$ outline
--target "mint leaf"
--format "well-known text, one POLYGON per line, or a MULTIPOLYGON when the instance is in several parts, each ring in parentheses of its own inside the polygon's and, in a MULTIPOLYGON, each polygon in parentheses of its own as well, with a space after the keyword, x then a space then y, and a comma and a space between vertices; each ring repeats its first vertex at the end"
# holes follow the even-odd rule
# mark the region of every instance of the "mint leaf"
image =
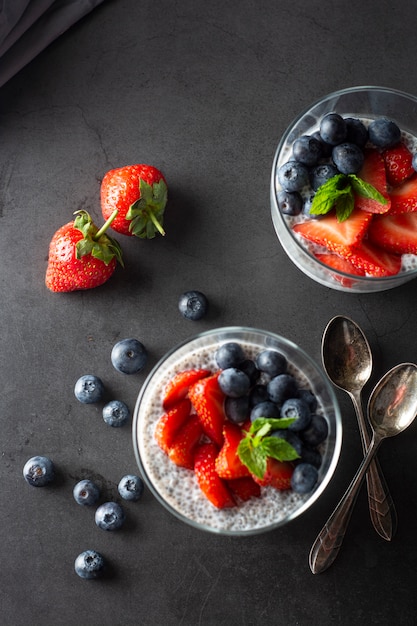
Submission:
POLYGON ((262 448, 266 454, 267 457, 271 457, 280 461, 291 461, 300 457, 292 445, 285 440, 279 437, 272 436, 270 437, 265 437, 262 442, 262 448))
POLYGON ((335 206, 336 214, 338 222, 342 222, 349 218, 355 206, 354 197, 351 191, 351 187, 349 185, 349 192, 341 195, 336 199, 335 206))
POLYGON ((355 193, 359 196, 374 200, 381 204, 386 205, 388 201, 374 186, 355 175, 350 173, 349 177, 350 181, 355 193))
POLYGON ((286 429, 294 420, 294 418, 278 418, 274 419, 261 417, 256 419, 251 425, 249 431, 245 432, 245 436, 240 442, 237 451, 239 457, 241 461, 249 470, 254 475, 262 479, 266 470, 268 457, 274 458, 280 461, 290 461, 299 457, 294 448, 286 441, 280 437, 270 436, 270 433, 279 429, 286 429))
POLYGON ((331 178, 318 188, 312 202, 310 213, 317 215, 322 215, 327 213, 334 207, 335 203, 340 196, 351 192, 351 188, 348 184, 348 177, 342 174, 337 174, 331 178))

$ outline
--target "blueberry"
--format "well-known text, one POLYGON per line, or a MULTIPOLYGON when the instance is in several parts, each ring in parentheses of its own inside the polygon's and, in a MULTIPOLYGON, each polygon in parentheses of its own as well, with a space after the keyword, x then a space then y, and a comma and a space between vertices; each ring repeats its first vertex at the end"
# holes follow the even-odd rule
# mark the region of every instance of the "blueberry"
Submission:
POLYGON ((401 138, 401 131, 397 124, 388 118, 382 117, 371 122, 368 127, 369 139, 376 146, 382 148, 389 148, 394 146, 400 142, 401 138))
POLYGON ((303 214, 304 215, 310 219, 314 219, 316 220, 320 219, 324 216, 323 215, 310 213, 314 197, 314 194, 305 199, 302 212, 303 214))
POLYGON ((121 427, 126 423, 130 416, 130 411, 126 404, 119 400, 112 400, 103 407, 102 415, 104 420, 109 426, 116 427, 121 427))
POLYGON ((321 415, 313 414, 311 417, 311 421, 309 425, 301 434, 303 441, 308 445, 312 447, 316 447, 326 439, 328 435, 328 424, 325 418, 321 415))
POLYGON ((364 148, 368 140, 368 131, 364 124, 360 120, 356 118, 345 118, 345 121, 347 130, 346 141, 355 144, 361 148, 364 148))
POLYGON ((332 152, 332 159, 338 170, 343 174, 357 174, 362 167, 364 160, 363 150, 354 144, 350 143, 342 143, 336 146, 335 146, 332 152))
POLYGON ((313 168, 310 172, 310 181, 312 189, 315 191, 322 185, 326 183, 330 179, 337 175, 338 171, 336 167, 332 164, 328 163, 329 164, 320 164, 313 168))
POLYGON ((184 318, 193 321, 199 320, 206 315, 208 308, 208 301, 206 296, 201 291, 192 290, 184 293, 179 297, 178 307, 180 312, 184 318))
POLYGON ((77 556, 74 567, 77 575, 84 579, 95 579, 103 575, 105 564, 105 560, 101 554, 94 550, 89 549, 83 552, 77 556))
POLYGON ((42 456, 34 456, 25 463, 23 470, 23 475, 28 484, 35 487, 42 487, 52 482, 55 476, 55 470, 53 462, 48 457, 42 456))
POLYGON ((129 338, 118 341, 113 347, 111 354, 111 360, 112 364, 117 371, 127 374, 133 374, 142 370, 145 366, 147 362, 147 350, 141 342, 133 338, 129 338))
POLYGON ((313 412, 317 409, 318 405, 318 402, 316 397, 310 389, 299 389, 298 396, 302 399, 307 403, 309 407, 311 412, 313 412))
POLYGON ((247 375, 242 370, 235 368, 229 368, 222 370, 218 378, 218 385, 225 395, 236 398, 244 395, 248 393, 250 388, 250 381, 247 375))
POLYGON ((254 361, 250 359, 246 359, 240 363, 238 369, 242 370, 248 377, 250 381, 251 385, 254 385, 258 379, 260 375, 260 373, 254 361))
POLYGON ((293 216, 297 216, 301 213, 303 204, 303 200, 301 195, 298 191, 290 192, 284 190, 280 190, 277 194, 277 198, 278 206, 282 214, 293 216))
POLYGON ((294 141, 292 149, 294 159, 302 163, 308 167, 311 167, 317 164, 322 155, 322 151, 321 142, 316 139, 315 137, 307 135, 303 135, 294 141))
POLYGON ((100 494, 100 490, 96 484, 90 480, 86 479, 83 479, 76 484, 73 489, 73 496, 76 502, 81 505, 85 505, 89 506, 95 504, 99 498, 100 494))
POLYGON ((413 156, 412 161, 412 166, 415 171, 417 171, 417 154, 416 152, 413 156))
POLYGON ((319 141, 321 146, 322 158, 327 158, 331 156, 332 148, 332 146, 324 141, 323 140, 321 136, 319 131, 315 131, 312 135, 312 137, 313 137, 319 141))
POLYGON ((142 496, 144 489, 144 485, 143 481, 139 476, 130 474, 123 476, 118 485, 118 491, 121 497, 126 500, 133 501, 138 501, 142 496))
POLYGON ((321 453, 315 448, 310 448, 306 446, 303 446, 301 457, 301 462, 308 463, 314 465, 318 469, 320 468, 322 461, 321 453))
POLYGON ((280 406, 289 398, 293 398, 298 395, 298 386, 297 382, 293 376, 289 374, 280 374, 272 378, 268 383, 267 388, 269 399, 280 406))
POLYGON ((290 160, 279 168, 278 173, 278 181, 284 190, 290 192, 299 191, 309 183, 309 179, 308 168, 300 162, 294 160, 290 160))
POLYGON ((258 404, 253 407, 250 414, 250 419, 252 422, 256 419, 261 417, 266 418, 280 418, 280 411, 278 406, 274 403, 270 401, 266 401, 258 404))
POLYGON ((219 347, 216 351, 215 356, 215 360, 217 364, 220 369, 226 369, 230 367, 238 367, 245 359, 245 354, 242 347, 238 344, 234 342, 228 342, 219 347))
POLYGON ((287 360, 285 356, 281 353, 275 350, 270 349, 266 349, 259 353, 256 358, 255 362, 257 367, 260 371, 265 373, 272 377, 285 372, 287 367, 287 360))
POLYGON ((280 429, 272 432, 270 436, 277 437, 283 439, 292 446, 295 450, 299 457, 301 457, 303 449, 303 443, 299 436, 295 433, 286 429, 280 429))
POLYGON ((323 141, 334 146, 342 142, 346 139, 347 129, 345 120, 338 113, 329 113, 323 117, 320 123, 320 136, 322 137, 323 141))
POLYGON ((237 398, 227 397, 225 400, 224 407, 225 413, 228 419, 233 423, 240 424, 248 418, 250 409, 249 404, 249 396, 242 396, 237 398))
POLYGON ((294 469, 293 474, 291 478, 291 486, 293 491, 299 494, 305 494, 311 492, 315 485, 317 481, 318 477, 318 471, 316 467, 310 464, 306 463, 299 463, 294 469))
POLYGON ((311 421, 311 413, 306 402, 298 398, 288 398, 283 404, 281 408, 281 418, 294 418, 295 420, 289 427, 290 430, 296 432, 305 430, 309 425, 311 421))
POLYGON ((252 407, 262 402, 269 400, 269 398, 266 385, 259 384, 254 386, 250 392, 249 397, 249 402, 252 407))
POLYGON ((102 398, 104 394, 104 385, 100 378, 94 375, 82 375, 77 381, 74 388, 74 394, 79 401, 86 404, 99 402, 102 398))
POLYGON ((106 502, 98 507, 95 514, 95 523, 100 528, 107 531, 111 531, 119 529, 123 524, 125 520, 125 515, 121 506, 115 502, 106 502))

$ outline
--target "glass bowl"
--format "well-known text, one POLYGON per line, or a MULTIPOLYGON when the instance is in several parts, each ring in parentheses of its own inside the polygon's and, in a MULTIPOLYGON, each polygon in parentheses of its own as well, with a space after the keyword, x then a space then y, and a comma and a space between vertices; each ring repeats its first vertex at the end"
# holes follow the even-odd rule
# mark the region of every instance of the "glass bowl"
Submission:
POLYGON ((417 276, 417 257, 407 256, 407 269, 402 269, 398 275, 382 277, 355 276, 330 268, 317 259, 293 233, 288 219, 278 208, 277 193, 280 188, 277 176, 278 169, 290 159, 293 142, 302 135, 309 134, 318 129, 321 118, 329 112, 334 112, 346 117, 355 117, 372 119, 383 116, 388 117, 395 121, 401 130, 417 138, 417 97, 391 89, 374 86, 359 86, 338 91, 325 96, 299 115, 290 125, 279 142, 273 162, 270 190, 270 195, 272 218, 276 233, 283 248, 291 260, 302 272, 315 281, 327 287, 346 292, 362 292, 369 293, 387 290, 405 283, 417 276))
POLYGON ((283 525, 305 512, 321 495, 330 481, 338 461, 341 446, 342 430, 341 417, 337 401, 333 390, 324 374, 307 354, 293 343, 273 333, 256 329, 240 327, 227 327, 209 331, 195 336, 169 351, 151 371, 140 391, 135 407, 133 421, 133 441, 135 454, 143 479, 157 500, 174 516, 196 528, 224 535, 243 536, 265 532, 283 525), (321 449, 322 459, 318 481, 313 491, 306 495, 298 495, 291 491, 278 491, 270 487, 264 488, 261 498, 253 498, 237 507, 219 510, 208 501, 199 489, 193 471, 175 466, 155 442, 153 435, 156 422, 163 413, 161 398, 163 388, 176 372, 194 367, 208 367, 215 372, 214 354, 218 347, 227 342, 238 342, 244 347, 248 355, 254 355, 266 348, 276 349, 286 357, 289 364, 288 369, 298 377, 302 387, 308 387, 316 395, 319 405, 317 412, 321 413, 328 422, 329 434, 321 449))

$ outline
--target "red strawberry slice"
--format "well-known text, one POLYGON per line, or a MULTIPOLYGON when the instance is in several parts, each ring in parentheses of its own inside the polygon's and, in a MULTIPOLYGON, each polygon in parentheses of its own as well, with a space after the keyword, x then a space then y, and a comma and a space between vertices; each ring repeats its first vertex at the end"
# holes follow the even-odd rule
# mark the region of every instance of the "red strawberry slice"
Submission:
POLYGON ((294 232, 298 233, 306 239, 312 242, 337 252, 340 248, 344 248, 359 244, 365 234, 373 214, 356 208, 351 214, 349 218, 342 222, 338 222, 335 213, 326 214, 322 219, 310 220, 297 224, 293 228, 294 232))
POLYGON ((223 445, 223 426, 225 421, 224 404, 225 397, 218 384, 218 377, 220 372, 208 377, 201 379, 190 387, 188 394, 192 404, 202 425, 204 431, 208 437, 220 447, 223 445))
POLYGON ((391 206, 390 213, 393 214, 412 212, 417 211, 417 173, 404 182, 400 185, 391 190, 390 196, 391 198, 391 206))
POLYGON ((246 501, 253 497, 257 498, 261 496, 261 489, 260 485, 255 482, 251 476, 243 477, 227 481, 227 485, 232 492, 234 496, 237 496, 241 501, 246 501))
POLYGON ((195 462, 194 469, 198 484, 201 490, 209 501, 216 507, 220 509, 234 507, 236 503, 231 492, 228 487, 226 482, 219 477, 215 469, 215 461, 218 454, 218 447, 211 442, 198 447, 195 456, 195 462))
MULTIPOLYGON (((315 257, 320 261, 331 268, 335 269, 336 271, 358 276, 364 276, 365 272, 362 270, 357 268, 351 263, 337 254, 333 253, 316 253, 315 257)), ((344 276, 337 274, 332 274, 333 278, 345 287, 352 287, 354 281, 344 276)))
POLYGON ((382 204, 375 199, 365 198, 355 194, 355 208, 374 213, 386 213, 390 208, 390 199, 387 190, 387 179, 384 159, 378 151, 374 150, 370 150, 365 153, 364 164, 357 176, 374 187, 387 199, 387 204, 382 204))
POLYGON ((382 247, 390 252, 398 254, 417 254, 417 213, 405 213, 395 215, 377 216, 371 225, 369 231, 369 239, 375 244, 382 247))
POLYGON ((264 475, 262 479, 255 476, 253 476, 255 482, 262 486, 271 486, 279 490, 286 490, 291 488, 291 479, 294 468, 293 464, 287 461, 282 462, 270 457, 267 459, 267 467, 264 475))
POLYGON ((165 388, 163 396, 163 405, 164 409, 168 409, 187 396, 189 387, 200 379, 209 375, 210 371, 206 369, 192 369, 188 370, 182 371, 174 375, 165 388))
POLYGON ((395 146, 384 151, 383 156, 387 175, 387 179, 390 185, 397 186, 412 176, 415 172, 412 163, 413 155, 404 143, 401 142, 395 146))
POLYGON ((224 443, 216 459, 215 467, 219 476, 224 479, 235 479, 250 475, 248 468, 243 464, 238 455, 237 449, 243 436, 241 427, 238 426, 230 422, 225 422, 223 429, 224 443))
POLYGON ((174 439, 168 453, 170 460, 179 466, 190 469, 194 469, 194 461, 195 451, 200 440, 203 434, 203 430, 200 421, 196 415, 191 415, 185 423, 181 426, 174 439))
POLYGON ((370 241, 362 241, 362 243, 358 246, 340 251, 340 254, 356 267, 372 277, 378 277, 389 276, 398 274, 401 268, 401 256, 386 251, 379 247, 375 246, 370 241))
POLYGON ((189 399, 186 398, 179 402, 171 409, 159 418, 155 428, 154 435, 156 441, 159 446, 164 452, 168 453, 180 428, 184 423, 190 414, 191 410, 191 403, 189 399))

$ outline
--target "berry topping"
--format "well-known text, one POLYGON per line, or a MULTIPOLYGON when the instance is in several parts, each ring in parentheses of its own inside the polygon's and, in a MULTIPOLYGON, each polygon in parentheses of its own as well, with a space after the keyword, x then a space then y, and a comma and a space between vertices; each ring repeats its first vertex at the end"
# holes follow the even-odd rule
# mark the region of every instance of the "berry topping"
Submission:
POLYGON ((285 356, 281 353, 275 350, 267 349, 260 352, 257 356, 255 362, 257 367, 260 371, 265 373, 272 377, 285 372, 287 367, 287 360, 285 356))
POLYGON ((216 507, 220 509, 234 507, 236 502, 226 482, 220 478, 216 470, 215 465, 218 452, 217 446, 213 443, 209 443, 199 446, 195 456, 195 462, 194 471, 200 488, 208 500, 216 507))
POLYGON ((278 181, 285 191, 290 192, 300 191, 303 187, 307 185, 309 181, 309 172, 307 167, 298 161, 292 160, 281 166, 278 171, 278 181))
POLYGON ((250 474, 249 469, 243 464, 238 455, 238 447, 243 436, 242 428, 232 423, 225 423, 223 430, 224 442, 215 460, 215 468, 218 475, 224 479, 233 479, 251 475, 250 474))
POLYGON ((179 402, 187 396, 189 387, 202 378, 207 377, 210 373, 210 371, 206 369, 194 369, 190 370, 182 371, 173 376, 165 388, 163 398, 163 407, 167 409, 179 402))
POLYGON ((293 158, 306 166, 311 167, 317 164, 322 155, 322 143, 312 136, 304 135, 294 141, 293 146, 293 158))
POLYGON ((209 377, 201 379, 189 388, 189 397, 203 428, 205 434, 221 448, 223 441, 223 426, 225 419, 224 404, 225 396, 219 386, 218 380, 219 372, 209 377))
POLYGON ((323 117, 320 123, 320 135, 324 142, 333 146, 337 145, 345 141, 347 134, 347 128, 345 120, 338 113, 329 113, 323 117))
POLYGON ((155 427, 154 436, 156 441, 161 449, 168 454, 178 432, 189 416, 191 411, 191 403, 189 399, 184 397, 184 399, 179 401, 160 417, 155 427))
POLYGON ((363 151, 355 144, 345 142, 337 145, 333 148, 332 155, 333 161, 339 172, 343 174, 357 174, 360 170, 363 164, 364 158, 363 151))
POLYGON ((306 463, 300 463, 294 468, 294 472, 291 478, 291 488, 297 493, 302 494, 309 493, 314 487, 318 479, 318 472, 317 468, 313 465, 306 463))
POLYGON ((204 432, 202 425, 198 417, 194 414, 189 417, 179 429, 169 449, 168 454, 171 461, 178 466, 187 468, 188 469, 193 469, 195 452, 204 432))
POLYGON ((393 121, 386 117, 381 117, 372 121, 368 126, 369 140, 376 146, 382 148, 389 148, 394 146, 401 141, 401 132, 397 124, 393 121))
POLYGON ((225 395, 235 398, 246 395, 249 391, 250 387, 250 379, 242 370, 235 368, 227 368, 221 372, 218 378, 218 385, 225 395))
POLYGON ((303 200, 301 195, 298 191, 290 192, 284 190, 280 190, 277 194, 277 200, 280 211, 285 214, 293 216, 299 215, 301 213, 303 205, 303 200))
POLYGON ((217 349, 215 353, 215 360, 219 368, 224 369, 231 367, 238 367, 245 359, 245 354, 240 344, 233 342, 229 342, 224 344, 217 349))
POLYGON ((383 158, 386 171, 387 179, 390 185, 397 186, 412 176, 415 172, 413 165, 413 156, 412 154, 404 143, 400 143, 393 147, 388 149, 383 152, 383 158))

